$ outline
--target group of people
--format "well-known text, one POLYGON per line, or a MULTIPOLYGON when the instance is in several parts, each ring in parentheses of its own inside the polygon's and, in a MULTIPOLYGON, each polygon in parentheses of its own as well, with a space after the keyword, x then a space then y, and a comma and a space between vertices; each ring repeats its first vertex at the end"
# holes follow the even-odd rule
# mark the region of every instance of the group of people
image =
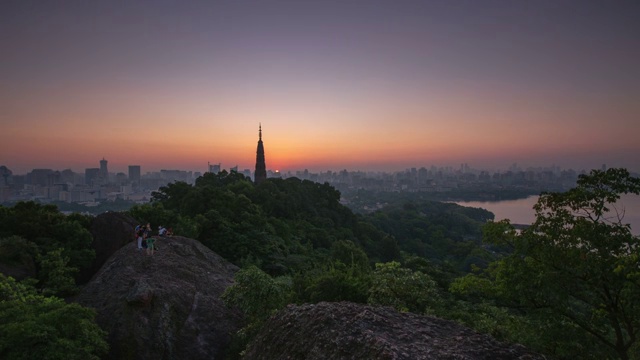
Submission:
POLYGON ((161 224, 158 228, 158 235, 161 236, 172 236, 173 234, 172 228, 166 229, 161 224))
POLYGON ((155 248, 155 239, 151 235, 151 226, 149 222, 145 225, 140 225, 136 226, 135 231, 135 237, 137 241, 137 247, 138 251, 143 251, 141 250, 146 249, 146 253, 149 255, 153 255, 155 248))
MULTIPOLYGON (((146 255, 153 255, 155 250, 158 248, 155 245, 156 238, 153 237, 151 233, 152 232, 150 222, 145 225, 140 225, 136 226, 135 231, 135 238, 137 241, 137 245, 138 251, 142 251, 142 249, 146 249, 146 255)), ((172 228, 167 229, 162 226, 158 226, 158 235, 162 237, 169 236, 173 235, 172 228)))

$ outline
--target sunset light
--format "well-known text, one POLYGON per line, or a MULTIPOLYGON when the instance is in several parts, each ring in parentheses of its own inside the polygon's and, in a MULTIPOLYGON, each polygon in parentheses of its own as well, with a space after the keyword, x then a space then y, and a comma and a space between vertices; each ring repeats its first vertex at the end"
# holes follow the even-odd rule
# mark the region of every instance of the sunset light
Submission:
POLYGON ((607 164, 639 170, 640 101, 640 49, 637 45, 638 23, 630 2, 601 5, 581 2, 476 2, 460 6, 447 2, 294 2, 154 4, 138 1, 119 4, 71 2, 29 6, 16 0, 0 4, 0 27, 3 33, 0 102, 0 162, 20 174, 37 167, 83 170, 105 156, 114 170, 123 171, 134 162, 149 171, 164 168, 204 171, 208 161, 250 170, 254 165, 257 124, 263 123, 267 168, 284 171, 300 169, 329 170, 399 170, 407 167, 469 163, 478 168, 505 168, 516 161, 524 166, 559 166, 587 169, 607 164))

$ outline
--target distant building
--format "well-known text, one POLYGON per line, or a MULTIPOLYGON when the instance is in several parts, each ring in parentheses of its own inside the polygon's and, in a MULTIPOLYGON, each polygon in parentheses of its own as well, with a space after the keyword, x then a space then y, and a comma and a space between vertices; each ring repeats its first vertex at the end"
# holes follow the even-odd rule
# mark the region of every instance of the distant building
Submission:
POLYGON ((254 180, 255 184, 258 184, 266 180, 267 176, 266 169, 264 148, 262 140, 261 123, 259 129, 259 140, 257 146, 257 152, 255 169, 254 180))
POLYGON ((49 182, 51 179, 49 175, 53 173, 53 169, 33 169, 27 176, 29 184, 33 185, 37 185, 44 186, 50 185, 49 182))
POLYGON ((0 186, 8 186, 10 183, 10 179, 12 175, 12 171, 5 166, 3 165, 4 166, 0 166, 0 186))
POLYGON ((59 171, 53 171, 47 175, 47 186, 51 186, 57 183, 60 183, 61 181, 61 175, 59 171))
POLYGON ((77 183, 77 174, 75 173, 70 169, 66 169, 60 172, 60 182, 73 184, 77 183))
POLYGON ((221 163, 217 163, 219 164, 209 164, 209 168, 208 170, 210 173, 217 174, 221 172, 221 163))
POLYGON ((132 184, 136 184, 136 185, 140 183, 141 175, 141 167, 138 165, 129 165, 128 170, 128 176, 129 180, 132 184))
POLYGON ((121 185, 127 182, 127 176, 125 173, 121 172, 120 172, 116 174, 116 183, 119 185, 121 185))
POLYGON ((107 183, 109 179, 108 180, 109 177, 107 163, 108 165, 108 161, 103 158, 104 159, 100 160, 100 177, 103 179, 104 183, 107 183))
POLYGON ((85 171, 85 184, 92 186, 95 184, 99 183, 100 177, 100 168, 86 168, 85 171))

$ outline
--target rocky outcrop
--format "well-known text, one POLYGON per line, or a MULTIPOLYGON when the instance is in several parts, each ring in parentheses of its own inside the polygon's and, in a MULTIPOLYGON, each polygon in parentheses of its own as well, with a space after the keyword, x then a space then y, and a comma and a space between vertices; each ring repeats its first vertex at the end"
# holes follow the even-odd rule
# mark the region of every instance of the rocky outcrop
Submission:
POLYGON ((410 313, 400 313, 389 307, 375 307, 344 302, 297 306, 290 305, 276 314, 249 345, 244 360, 294 359, 319 360, 340 359, 399 360, 442 359, 485 359, 489 360, 534 359, 545 359, 518 345, 504 344, 487 335, 482 335, 454 322, 428 316, 422 316, 410 313))
POLYGON ((225 307, 220 298, 224 290, 231 284, 237 268, 195 240, 181 237, 165 237, 155 241, 159 249, 153 256, 138 251, 134 243, 130 242, 114 253, 93 278, 81 291, 75 300, 80 304, 97 310, 97 322, 107 333, 110 346, 109 359, 220 359, 233 333, 240 328, 241 315, 225 307))
POLYGON ((137 224, 136 220, 129 216, 118 212, 106 212, 95 217, 92 222, 89 230, 93 238, 91 246, 95 252, 95 259, 90 267, 81 271, 77 277, 77 282, 83 284, 89 281, 112 255, 121 248, 129 243, 134 241, 134 229, 137 224))

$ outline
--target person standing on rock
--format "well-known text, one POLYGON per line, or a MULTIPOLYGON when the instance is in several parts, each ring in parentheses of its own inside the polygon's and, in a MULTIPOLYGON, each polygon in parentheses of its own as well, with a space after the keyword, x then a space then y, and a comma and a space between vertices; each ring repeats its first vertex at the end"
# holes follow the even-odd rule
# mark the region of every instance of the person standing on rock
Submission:
POLYGON ((154 254, 155 246, 154 244, 156 239, 154 237, 150 237, 146 239, 147 243, 147 255, 152 255, 154 254))
POLYGON ((144 236, 145 231, 145 227, 141 226, 138 226, 137 229, 136 233, 137 245, 138 251, 141 251, 143 247, 142 248, 142 243, 144 236))

